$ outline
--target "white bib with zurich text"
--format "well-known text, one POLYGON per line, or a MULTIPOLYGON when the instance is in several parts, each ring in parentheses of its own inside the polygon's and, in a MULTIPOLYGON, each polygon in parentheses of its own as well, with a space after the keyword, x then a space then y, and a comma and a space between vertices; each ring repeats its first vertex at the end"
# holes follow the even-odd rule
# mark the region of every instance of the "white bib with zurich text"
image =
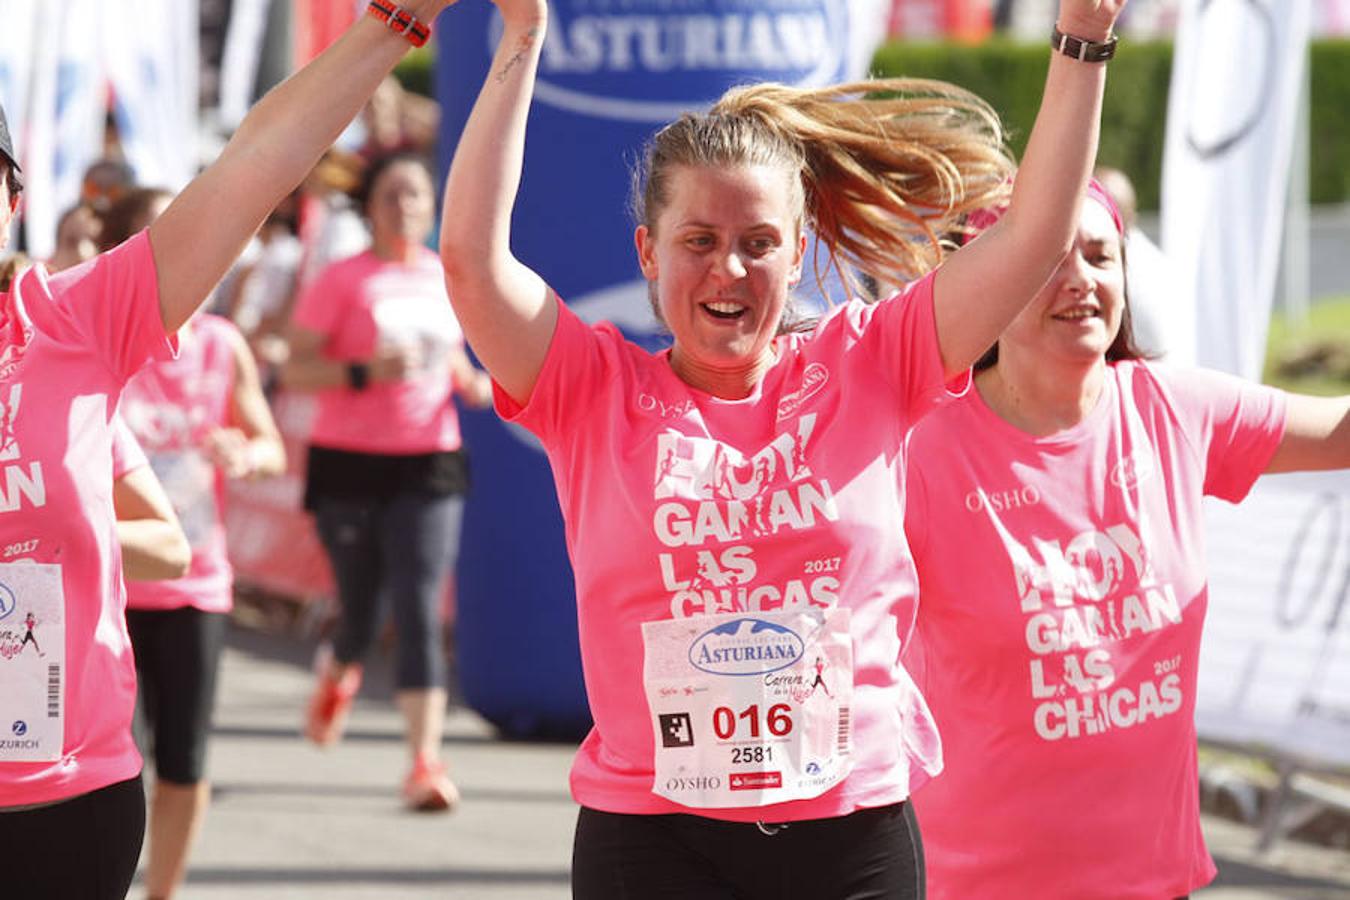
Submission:
POLYGON ((13 563, 0 565, 0 762, 35 762, 59 760, 63 749, 64 729, 65 631, 61 566, 49 564, 13 563))

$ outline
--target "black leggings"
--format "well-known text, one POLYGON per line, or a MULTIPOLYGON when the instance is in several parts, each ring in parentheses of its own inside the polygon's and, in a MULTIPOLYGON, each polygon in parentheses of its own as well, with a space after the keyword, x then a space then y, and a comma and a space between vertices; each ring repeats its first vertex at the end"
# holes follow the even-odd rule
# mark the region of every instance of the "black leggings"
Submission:
POLYGON ((166 610, 128 610, 126 619, 134 651, 138 685, 134 733, 143 755, 154 759, 156 775, 160 780, 179 785, 194 785, 204 777, 206 747, 214 706, 219 662, 228 627, 228 615, 185 607, 166 610))
POLYGON ((572 887, 574 900, 802 900, 920 900, 925 896, 923 854, 918 828, 909 804, 861 810, 843 817, 795 822, 777 826, 726 822, 693 815, 622 815, 581 808, 577 822, 572 867, 572 887))
POLYGON ((135 873, 145 831, 145 797, 140 776, 49 806, 18 812, 0 812, 0 843, 5 858, 0 870, 0 895, 28 900, 124 900, 135 873))

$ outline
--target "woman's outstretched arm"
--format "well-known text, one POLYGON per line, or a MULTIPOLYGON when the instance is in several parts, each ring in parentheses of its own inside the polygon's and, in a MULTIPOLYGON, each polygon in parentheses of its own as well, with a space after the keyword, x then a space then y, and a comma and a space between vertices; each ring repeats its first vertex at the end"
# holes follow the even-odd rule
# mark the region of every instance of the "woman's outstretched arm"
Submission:
MULTIPOLYGON (((1107 64, 1080 61, 1050 50, 1051 61, 1040 108, 1015 180, 1009 208, 992 228, 952 256, 937 273, 934 291, 938 338, 947 375, 959 374, 979 358, 1041 289, 1072 244, 1085 188, 1095 161, 1107 64)), ((1065 34, 1095 42, 1106 41, 1126 0, 1060 0, 1058 27, 1065 34)))
MULTIPOLYGON (((276 204, 301 181, 411 45, 373 16, 365 14, 331 47, 260 100, 248 114, 218 158, 184 189, 149 230, 157 272, 161 313, 166 330, 175 331, 196 310, 276 204)), ((427 24, 448 4, 447 0, 401 0, 402 6, 427 24)))
POLYGON ((1318 397, 1289 393, 1284 435, 1265 471, 1269 473, 1350 468, 1350 396, 1334 397, 1318 397))
POLYGON ((558 315, 557 302, 541 278, 513 256, 510 247, 510 218, 521 176, 527 115, 547 20, 546 0, 497 0, 505 28, 489 72, 459 142, 446 182, 440 243, 449 296, 470 345, 487 370, 512 398, 524 404, 530 397, 549 346, 558 315))

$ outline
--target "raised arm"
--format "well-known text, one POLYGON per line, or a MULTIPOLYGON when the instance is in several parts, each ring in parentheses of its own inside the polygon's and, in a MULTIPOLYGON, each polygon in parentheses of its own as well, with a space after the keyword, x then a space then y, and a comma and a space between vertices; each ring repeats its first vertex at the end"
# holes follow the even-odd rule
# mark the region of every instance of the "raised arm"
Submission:
MULTIPOLYGON (((276 204, 301 181, 409 47, 408 42, 372 16, 363 14, 343 36, 322 54, 263 98, 250 112, 216 161, 180 193, 160 218, 149 229, 157 272, 161 311, 166 330, 175 331, 196 310, 276 204)), ((428 24, 448 4, 446 0, 400 0, 403 7, 428 24)))
POLYGON ((513 399, 523 403, 529 400, 551 340, 558 315, 556 300, 540 277, 513 256, 510 247, 510 217, 520 182, 527 115, 547 19, 545 0, 497 0, 504 22, 504 31, 488 75, 459 141, 446 183, 440 243, 449 296, 470 345, 484 366, 513 399))
MULTIPOLYGON (((1041 289, 1072 244, 1084 191, 1096 156, 1107 64, 1080 61, 1050 50, 1051 60, 1042 102, 1014 183, 1010 207, 994 226, 950 258, 937 273, 934 294, 938 337, 946 373, 956 375, 978 359, 1041 289)), ((1065 34, 1095 42, 1106 41, 1126 0, 1060 0, 1058 27, 1065 34)))
POLYGON ((1289 393, 1284 435, 1265 472, 1270 473, 1350 468, 1350 396, 1334 397, 1317 397, 1289 393))

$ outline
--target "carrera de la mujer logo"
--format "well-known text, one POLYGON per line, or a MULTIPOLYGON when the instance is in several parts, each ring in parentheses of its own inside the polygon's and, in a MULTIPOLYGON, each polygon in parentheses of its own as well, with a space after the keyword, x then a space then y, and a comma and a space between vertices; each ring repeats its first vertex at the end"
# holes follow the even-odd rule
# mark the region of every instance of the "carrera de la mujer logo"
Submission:
POLYGON ((710 629, 694 640, 689 651, 689 660, 694 667, 710 674, 739 676, 764 674, 788 667, 802 658, 805 648, 803 639, 791 629, 765 620, 753 618, 739 618, 710 629))

